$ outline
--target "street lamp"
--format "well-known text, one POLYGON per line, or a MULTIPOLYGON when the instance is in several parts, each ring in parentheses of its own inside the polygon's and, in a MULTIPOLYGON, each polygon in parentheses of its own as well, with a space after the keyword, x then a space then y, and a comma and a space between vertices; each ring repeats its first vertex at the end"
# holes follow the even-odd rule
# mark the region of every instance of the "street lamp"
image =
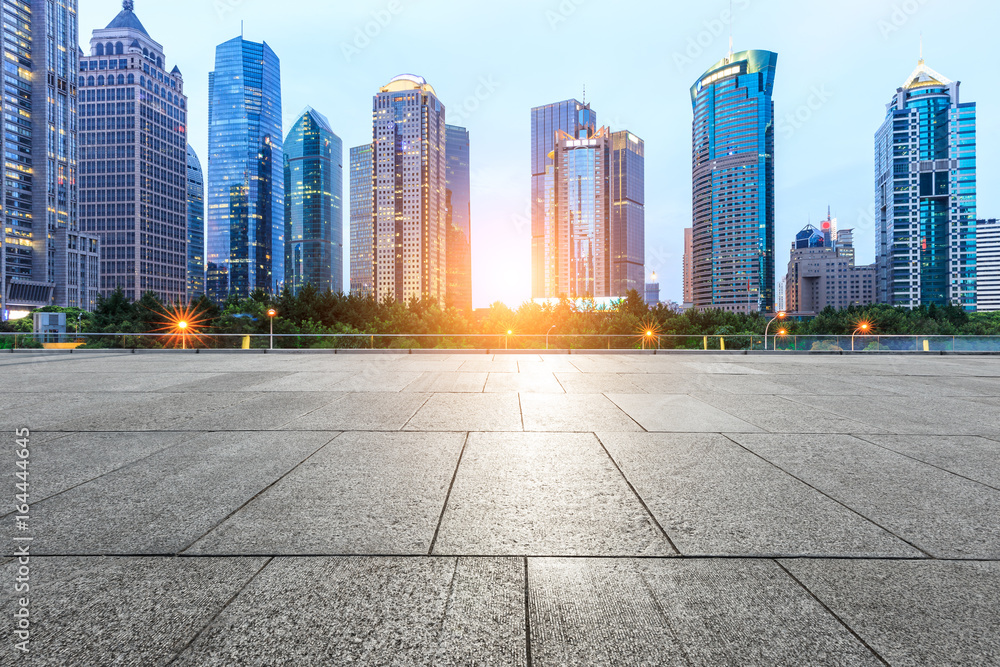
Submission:
POLYGON ((764 343, 766 352, 767 348, 767 343, 769 328, 776 320, 783 320, 787 317, 787 313, 783 311, 778 312, 774 318, 768 322, 767 326, 765 330, 765 338, 764 343))
MULTIPOLYGON (((780 329, 778 332, 777 336, 779 336, 783 337, 787 335, 787 330, 785 329, 780 329)), ((776 350, 776 341, 775 339, 774 349, 776 350)))
POLYGON ((852 335, 852 352, 855 351, 855 337, 860 331, 863 335, 869 333, 872 327, 871 323, 865 322, 861 322, 855 330, 852 335))
POLYGON ((177 327, 181 330, 182 342, 182 349, 186 351, 186 331, 188 327, 188 322, 182 320, 177 323, 177 327))
POLYGON ((266 311, 270 321, 270 349, 273 350, 274 349, 273 344, 273 325, 274 319, 277 315, 277 311, 273 308, 266 311))
POLYGON ((546 334, 546 351, 548 351, 549 347, 549 336, 550 332, 558 325, 552 325, 546 334))
POLYGON ((512 334, 513 334, 512 330, 508 330, 506 333, 505 342, 505 350, 509 349, 509 339, 512 334))

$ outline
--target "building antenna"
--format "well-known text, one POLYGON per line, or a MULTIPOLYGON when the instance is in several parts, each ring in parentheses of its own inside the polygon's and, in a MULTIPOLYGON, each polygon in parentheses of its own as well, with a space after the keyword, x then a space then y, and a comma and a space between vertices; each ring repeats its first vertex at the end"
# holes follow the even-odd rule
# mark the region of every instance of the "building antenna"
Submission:
POLYGON ((586 84, 584 84, 583 87, 583 104, 586 105, 586 84))
POLYGON ((919 64, 924 64, 923 45, 923 36, 921 31, 920 36, 920 49, 919 64))
POLYGON ((733 25, 734 21, 733 10, 733 0, 730 0, 730 10, 729 17, 730 25, 729 48, 729 63, 732 63, 734 53, 733 42, 733 25))

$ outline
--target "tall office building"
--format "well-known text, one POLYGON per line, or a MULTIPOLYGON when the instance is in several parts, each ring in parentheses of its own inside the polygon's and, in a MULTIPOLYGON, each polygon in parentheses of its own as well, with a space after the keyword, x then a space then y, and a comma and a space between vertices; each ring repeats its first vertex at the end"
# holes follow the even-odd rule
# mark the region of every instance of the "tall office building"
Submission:
POLYGON ((854 306, 868 305, 875 302, 875 265, 856 267, 854 263, 855 254, 852 241, 846 230, 837 235, 838 241, 827 241, 827 229, 807 225, 797 236, 792 244, 788 272, 780 284, 785 290, 784 309, 795 314, 817 314, 829 306, 839 310, 854 306))
POLYGON ((80 161, 81 220, 89 232, 96 232, 101 238, 101 293, 107 296, 120 287, 129 299, 137 299, 150 290, 166 303, 186 302, 188 250, 187 209, 187 105, 181 73, 177 67, 167 71, 162 46, 152 39, 132 9, 132 2, 124 2, 124 8, 106 28, 93 31, 89 56, 81 58, 80 161))
POLYGON ((611 232, 610 236, 611 296, 625 296, 631 289, 641 294, 645 285, 644 190, 644 141, 629 131, 612 132, 611 198, 611 232))
POLYGON ((350 149, 350 292, 365 297, 374 295, 374 240, 373 191, 374 177, 372 155, 372 143, 350 149))
POLYGON ((468 129, 447 124, 446 208, 447 212, 447 305, 466 311, 472 311, 471 229, 470 141, 468 129))
POLYGON ((693 289, 693 228, 684 228, 684 247, 682 259, 682 275, 683 303, 687 306, 692 305, 694 300, 693 289))
POLYGON ((237 37, 216 47, 215 71, 209 73, 209 147, 207 199, 207 235, 206 286, 208 296, 219 303, 231 296, 245 297, 257 289, 277 294, 284 280, 284 162, 282 141, 280 64, 278 58, 266 43, 255 43, 237 37))
POLYGON ((534 108, 531 112, 532 133, 531 158, 532 180, 531 190, 532 266, 532 298, 543 298, 550 296, 546 289, 546 240, 547 192, 546 187, 547 169, 552 166, 557 132, 563 132, 571 137, 588 136, 596 131, 596 113, 587 105, 573 99, 534 108))
POLYGON ((979 312, 995 312, 1000 311, 1000 220, 995 219, 979 220, 977 226, 977 270, 977 304, 979 312))
POLYGON ((654 271, 650 277, 650 281, 645 283, 645 301, 650 307, 654 307, 660 303, 660 285, 658 281, 657 275, 654 271))
POLYGON ((976 105, 960 102, 960 85, 933 71, 921 57, 917 67, 887 105, 887 118, 875 136, 876 258, 878 269, 878 301, 899 307, 914 308, 926 305, 957 305, 969 311, 976 311, 976 105))
POLYGON ((341 139, 335 134, 324 116, 308 107, 292 127, 284 142, 285 198, 285 285, 296 294, 309 283, 320 292, 343 293, 343 148, 341 139))
POLYGON ((438 99, 432 86, 421 77, 401 74, 380 89, 373 99, 373 292, 378 300, 390 299, 402 303, 417 299, 432 300, 444 305, 447 285, 446 260, 447 245, 446 208, 446 146, 445 107, 438 99))
POLYGON ((5 158, 2 183, 3 224, 0 234, 0 299, 4 311, 23 311, 46 306, 78 307, 92 310, 96 306, 99 272, 97 235, 86 232, 79 219, 78 176, 78 86, 85 82, 85 72, 79 71, 77 0, 3 0, 4 26, 3 36, 5 93, 2 106, 5 128, 0 140, 5 158))
POLYGON ((693 248, 692 262, 693 304, 700 309, 716 308, 736 312, 770 312, 774 305, 774 108, 772 100, 777 54, 768 51, 752 50, 729 55, 704 73, 691 89, 693 112, 693 248))
POLYGON ((187 289, 189 301, 205 295, 205 268, 204 179, 200 161, 192 147, 187 145, 187 182, 188 252, 187 289))

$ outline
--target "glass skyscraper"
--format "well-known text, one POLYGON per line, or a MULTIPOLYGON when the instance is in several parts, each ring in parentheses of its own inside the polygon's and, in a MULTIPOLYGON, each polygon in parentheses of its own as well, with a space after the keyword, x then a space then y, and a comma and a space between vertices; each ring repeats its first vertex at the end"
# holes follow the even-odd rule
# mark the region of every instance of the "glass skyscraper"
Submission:
POLYGON ((768 51, 752 50, 729 55, 705 72, 691 88, 693 111, 693 200, 692 289, 693 305, 701 310, 714 308, 737 312, 773 311, 775 274, 774 261, 774 108, 772 100, 777 54, 768 51))
POLYGON ((631 289, 642 295, 645 286, 644 191, 644 141, 629 131, 612 132, 611 196, 612 200, 610 246, 611 279, 610 292, 612 296, 625 296, 631 289))
POLYGON ((277 293, 284 279, 284 163, 282 139, 280 67, 279 59, 266 43, 254 43, 238 37, 216 47, 215 71, 209 73, 209 147, 207 199, 207 239, 206 284, 208 296, 219 303, 231 296, 245 297, 255 290, 277 293))
POLYGON ((472 310, 470 162, 470 141, 468 129, 447 124, 447 188, 446 192, 447 226, 447 305, 466 311, 472 310))
POLYGON ((552 155, 555 148, 556 133, 561 131, 572 137, 582 134, 586 136, 595 132, 597 115, 589 106, 574 99, 533 108, 531 112, 531 168, 532 174, 531 197, 532 271, 532 298, 544 298, 551 295, 546 291, 546 228, 547 204, 546 169, 553 164, 552 155))
POLYGON ((192 147, 187 145, 187 184, 188 252, 187 289, 189 301, 205 295, 205 265, 204 260, 205 250, 204 215, 204 179, 200 161, 192 147))
POLYGON ((887 118, 875 136, 876 250, 878 301, 909 309, 927 305, 957 305, 969 311, 977 310, 976 283, 976 104, 960 102, 959 85, 934 71, 922 60, 887 106, 887 118))
MULTIPOLYGON (((0 196, 3 207, 3 223, 0 233, 0 298, 4 310, 23 311, 45 306, 78 307, 92 310, 96 306, 99 271, 97 234, 87 232, 80 220, 78 180, 78 110, 87 111, 77 87, 86 84, 85 71, 78 71, 82 52, 79 48, 77 0, 3 0, 4 97, 2 107, 5 130, 0 136, 4 160, 0 196)), ((83 137, 105 137, 103 132, 83 137)), ((81 120, 81 133, 87 126, 81 120)))
POLYGON ((341 139, 335 134, 324 116, 309 107, 301 114, 284 141, 285 187, 285 285, 296 294, 308 283, 320 291, 343 292, 343 211, 342 196, 343 174, 343 148, 341 139))
POLYGON ((107 296, 120 287, 130 299, 138 299, 146 291, 154 292, 165 303, 183 303, 187 297, 187 105, 183 78, 177 66, 167 71, 163 47, 152 39, 126 1, 124 10, 104 29, 93 31, 90 56, 81 58, 80 87, 80 191, 82 224, 101 237, 101 293, 107 296))
POLYGON ((374 262, 373 177, 372 144, 368 144, 350 149, 350 293, 362 296, 372 296, 374 292, 374 262))

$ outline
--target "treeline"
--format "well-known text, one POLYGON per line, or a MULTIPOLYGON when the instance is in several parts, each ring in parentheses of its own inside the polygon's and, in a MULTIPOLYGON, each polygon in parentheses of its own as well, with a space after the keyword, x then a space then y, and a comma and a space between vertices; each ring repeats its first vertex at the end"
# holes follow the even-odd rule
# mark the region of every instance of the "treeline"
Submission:
MULTIPOLYGON (((267 310, 277 310, 273 323, 276 347, 490 347, 541 347, 547 334, 554 348, 640 347, 644 332, 652 332, 668 347, 700 347, 703 337, 733 337, 726 345, 735 350, 761 338, 768 320, 759 314, 747 315, 714 310, 679 313, 661 304, 651 309, 634 290, 613 307, 603 308, 585 302, 581 307, 567 300, 551 306, 526 302, 515 311, 501 303, 473 313, 441 308, 436 302, 414 301, 407 304, 318 291, 308 286, 295 295, 287 290, 275 298, 261 291, 217 305, 204 297, 181 309, 164 305, 152 292, 131 303, 120 291, 100 300, 94 313, 70 309, 46 308, 46 312, 66 312, 68 334, 125 334, 103 338, 86 338, 88 347, 175 346, 179 339, 165 337, 140 337, 136 334, 175 334, 177 319, 190 321, 188 341, 210 347, 239 347, 243 336, 252 335, 252 347, 267 346, 271 323, 267 310), (337 335, 336 339, 314 337, 318 335, 337 335), (691 339, 669 340, 672 335, 691 339)), ((806 321, 793 318, 772 326, 772 335, 782 328, 791 336, 851 335, 861 322, 870 322, 873 333, 883 335, 1000 335, 1000 313, 969 314, 957 307, 929 307, 911 310, 878 305, 837 311, 829 309, 806 321)), ((32 321, 28 318, 1 324, 5 332, 31 333, 32 321)))

